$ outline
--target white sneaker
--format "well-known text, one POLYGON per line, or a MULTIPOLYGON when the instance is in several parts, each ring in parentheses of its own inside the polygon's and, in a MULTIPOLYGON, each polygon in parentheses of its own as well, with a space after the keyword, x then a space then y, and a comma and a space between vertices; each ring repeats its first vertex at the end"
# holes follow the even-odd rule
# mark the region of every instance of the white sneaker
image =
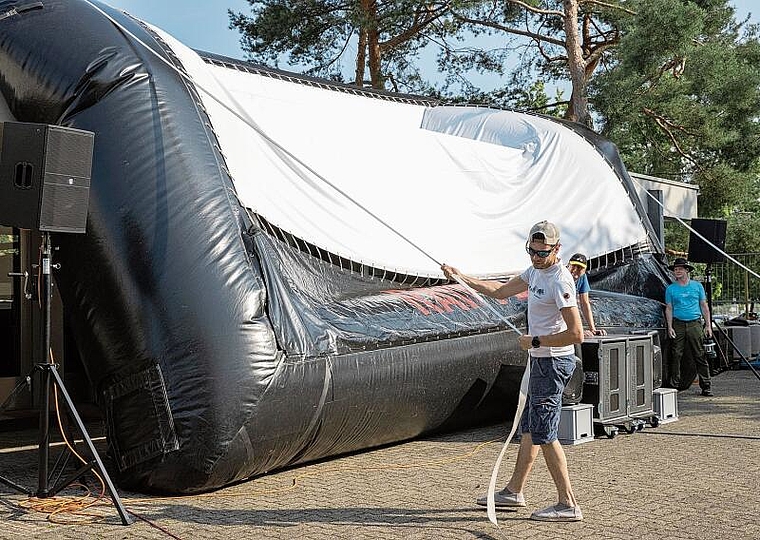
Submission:
MULTIPOLYGON (((523 493, 513 493, 506 487, 500 491, 494 493, 495 507, 500 508, 521 507, 525 507, 526 505, 525 499, 523 493)), ((476 503, 481 506, 487 506, 487 495, 477 499, 476 503)))
POLYGON ((559 502, 558 504, 536 511, 531 514, 530 519, 541 521, 564 522, 582 521, 583 517, 582 512, 579 506, 569 506, 559 502))

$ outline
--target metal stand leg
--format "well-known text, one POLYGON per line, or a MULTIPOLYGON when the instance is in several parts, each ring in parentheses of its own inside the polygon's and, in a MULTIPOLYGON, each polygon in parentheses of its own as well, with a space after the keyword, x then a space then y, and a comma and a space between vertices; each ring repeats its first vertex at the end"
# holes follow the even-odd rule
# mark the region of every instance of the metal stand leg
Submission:
MULTIPOLYGON (((42 287, 43 291, 42 308, 44 326, 42 356, 43 362, 36 364, 33 373, 28 376, 27 380, 38 370, 42 394, 39 414, 38 481, 37 497, 44 498, 51 497, 58 493, 89 470, 96 469, 105 483, 111 498, 124 525, 130 525, 135 521, 128 515, 89 435, 76 409, 52 360, 51 349, 51 316, 52 281, 51 270, 53 266, 51 241, 49 232, 43 232, 42 273, 42 287), (69 411, 75 420, 89 449, 92 459, 68 478, 64 479, 52 488, 49 483, 50 417, 50 393, 54 384, 63 396, 69 411)), ((25 494, 31 495, 30 491, 15 483, 0 476, 0 482, 25 494)), ((13 392, 13 397, 23 385, 19 385, 13 392)), ((4 409, 5 403, 0 409, 4 409)))
POLYGON ((84 468, 84 470, 77 471, 73 477, 65 480, 55 487, 49 494, 53 495, 70 484, 74 480, 87 470, 94 468, 98 471, 106 485, 108 491, 114 505, 124 525, 129 525, 134 521, 127 513, 114 486, 84 425, 70 397, 54 364, 47 364, 47 370, 53 379, 51 382, 57 385, 75 421, 92 456, 92 460, 84 468))

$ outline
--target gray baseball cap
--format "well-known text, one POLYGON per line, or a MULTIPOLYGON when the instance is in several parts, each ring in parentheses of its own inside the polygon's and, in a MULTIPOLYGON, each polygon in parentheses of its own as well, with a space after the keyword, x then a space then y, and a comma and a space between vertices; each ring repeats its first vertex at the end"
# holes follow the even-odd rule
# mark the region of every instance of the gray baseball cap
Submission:
POLYGON ((528 238, 528 242, 535 241, 540 241, 550 245, 554 245, 558 243, 560 239, 560 232, 558 227, 552 223, 547 221, 542 221, 535 224, 531 229, 528 238))

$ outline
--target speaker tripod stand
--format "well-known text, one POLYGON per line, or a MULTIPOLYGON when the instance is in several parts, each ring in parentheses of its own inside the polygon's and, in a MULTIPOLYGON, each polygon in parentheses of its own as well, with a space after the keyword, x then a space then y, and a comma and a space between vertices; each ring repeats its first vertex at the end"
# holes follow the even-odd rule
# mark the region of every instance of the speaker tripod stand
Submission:
POLYGON ((40 395, 38 463, 38 483, 36 493, 0 475, 0 483, 24 494, 45 498, 53 497, 87 472, 95 470, 102 480, 124 525, 132 524, 133 520, 127 513, 75 406, 53 361, 51 354, 51 309, 52 287, 52 247, 49 232, 43 232, 41 280, 43 336, 42 361, 36 364, 25 380, 16 387, 0 408, 2 413, 13 398, 25 387, 30 387, 36 378, 39 382, 40 395), (49 460, 50 456, 50 404, 51 392, 55 388, 61 394, 70 414, 74 419, 92 458, 67 477, 59 480, 53 485, 50 478, 49 460))

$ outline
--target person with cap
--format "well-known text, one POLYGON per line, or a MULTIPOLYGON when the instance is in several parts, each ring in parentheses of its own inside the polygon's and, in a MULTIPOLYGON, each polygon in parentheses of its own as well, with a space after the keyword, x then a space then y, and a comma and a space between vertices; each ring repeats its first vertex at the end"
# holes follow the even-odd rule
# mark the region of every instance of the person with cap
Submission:
MULTIPOLYGON (((558 440, 558 433, 563 391, 575 368, 574 344, 583 341, 583 328, 577 305, 574 280, 559 258, 560 232, 556 225, 542 220, 531 228, 525 247, 532 264, 521 274, 504 283, 479 279, 465 275, 445 263, 441 268, 448 279, 456 278, 478 291, 493 298, 502 299, 528 291, 528 333, 519 337, 519 347, 529 352, 531 365, 527 404, 520 421, 521 440, 513 473, 505 488, 495 494, 496 506, 502 508, 526 507, 526 501, 523 492, 529 474, 540 449, 557 490, 558 503, 532 513, 531 519, 543 521, 581 521, 583 516, 571 487, 565 454, 558 440)), ((476 503, 487 507, 487 497, 480 497, 476 503)))
POLYGON ((704 288, 701 283, 691 280, 689 275, 694 269, 685 258, 678 257, 668 268, 673 271, 676 280, 667 287, 665 293, 665 315, 668 334, 671 339, 670 382, 673 387, 681 389, 681 365, 683 360, 692 361, 696 364, 699 381, 703 396, 713 396, 709 363, 705 357, 703 343, 705 334, 712 339, 711 318, 704 288))
POLYGON ((607 335, 605 330, 596 328, 589 298, 590 287, 586 273, 588 265, 587 257, 581 253, 576 253, 571 256, 568 264, 568 268, 575 282, 578 301, 581 312, 588 326, 588 330, 584 330, 585 337, 600 336, 607 335))

